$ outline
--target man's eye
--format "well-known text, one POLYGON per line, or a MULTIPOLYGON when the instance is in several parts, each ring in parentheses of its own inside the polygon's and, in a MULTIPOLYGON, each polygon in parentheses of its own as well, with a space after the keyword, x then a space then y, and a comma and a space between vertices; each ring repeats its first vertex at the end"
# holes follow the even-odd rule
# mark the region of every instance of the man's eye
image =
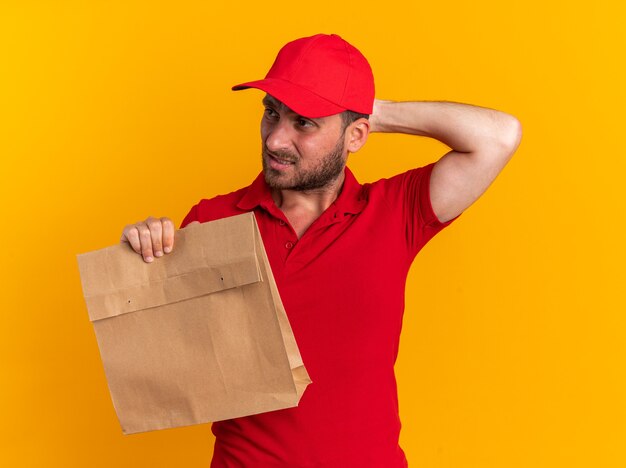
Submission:
POLYGON ((269 108, 265 108, 265 114, 269 117, 275 117, 276 113, 273 109, 269 108))
POLYGON ((306 120, 306 119, 301 118, 297 120, 298 125, 305 127, 313 125, 310 121, 306 120))

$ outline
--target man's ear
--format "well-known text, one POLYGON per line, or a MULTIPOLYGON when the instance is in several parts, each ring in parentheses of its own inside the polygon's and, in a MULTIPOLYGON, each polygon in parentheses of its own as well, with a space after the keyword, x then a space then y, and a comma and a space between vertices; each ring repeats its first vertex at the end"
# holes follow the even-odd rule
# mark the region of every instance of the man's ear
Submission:
POLYGON ((351 123, 346 130, 346 149, 351 153, 357 152, 366 142, 369 134, 370 126, 368 119, 364 118, 360 118, 351 123))

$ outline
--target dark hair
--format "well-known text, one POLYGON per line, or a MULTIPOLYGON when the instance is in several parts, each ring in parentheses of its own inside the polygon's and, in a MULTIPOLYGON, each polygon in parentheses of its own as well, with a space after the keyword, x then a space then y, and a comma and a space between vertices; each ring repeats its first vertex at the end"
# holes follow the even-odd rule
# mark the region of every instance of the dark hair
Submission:
POLYGON ((364 118, 369 119, 369 114, 363 114, 355 112, 348 110, 341 113, 342 123, 342 132, 345 132, 345 129, 352 123, 360 118, 364 118))

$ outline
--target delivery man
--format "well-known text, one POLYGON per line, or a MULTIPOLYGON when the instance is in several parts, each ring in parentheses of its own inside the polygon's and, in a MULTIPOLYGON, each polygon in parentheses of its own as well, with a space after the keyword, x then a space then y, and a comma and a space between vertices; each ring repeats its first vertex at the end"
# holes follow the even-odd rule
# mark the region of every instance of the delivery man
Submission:
MULTIPOLYGON (((281 297, 311 381, 297 407, 217 422, 211 426, 216 439, 212 467, 360 467, 396 468, 408 465, 399 443, 400 424, 394 366, 398 349, 404 305, 405 280, 413 260, 423 246, 481 196, 511 158, 521 141, 521 125, 514 116, 491 109, 451 102, 395 102, 374 99, 374 76, 364 55, 338 35, 320 34, 288 42, 279 52, 265 79, 234 85, 233 90, 256 88, 262 90, 263 115, 261 120, 262 170, 250 185, 228 194, 198 201, 181 223, 181 228, 193 222, 204 222, 252 211, 256 217, 281 297), (360 184, 346 165, 349 154, 360 150, 372 132, 402 133, 436 138, 452 149, 437 161, 373 183, 360 184)), ((125 227, 121 239, 149 263, 174 249, 174 223, 168 218, 150 218, 125 227)), ((381 158, 393 158, 395 154, 382 154, 381 158)))

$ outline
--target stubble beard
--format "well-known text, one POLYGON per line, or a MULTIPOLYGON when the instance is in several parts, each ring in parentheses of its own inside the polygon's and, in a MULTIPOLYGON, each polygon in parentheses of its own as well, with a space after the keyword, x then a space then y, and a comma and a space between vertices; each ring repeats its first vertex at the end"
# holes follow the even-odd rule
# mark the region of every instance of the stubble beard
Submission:
POLYGON ((289 161, 294 161, 294 176, 292 180, 287 180, 282 171, 274 169, 267 164, 266 160, 270 158, 267 147, 263 144, 262 153, 262 163, 264 175, 266 182, 271 188, 283 190, 308 191, 325 187, 337 179, 344 169, 345 163, 343 155, 344 151, 344 145, 343 138, 339 138, 335 148, 325 155, 317 167, 311 169, 304 172, 299 169, 300 162, 297 157, 287 152, 280 151, 272 152, 276 157, 289 161))

